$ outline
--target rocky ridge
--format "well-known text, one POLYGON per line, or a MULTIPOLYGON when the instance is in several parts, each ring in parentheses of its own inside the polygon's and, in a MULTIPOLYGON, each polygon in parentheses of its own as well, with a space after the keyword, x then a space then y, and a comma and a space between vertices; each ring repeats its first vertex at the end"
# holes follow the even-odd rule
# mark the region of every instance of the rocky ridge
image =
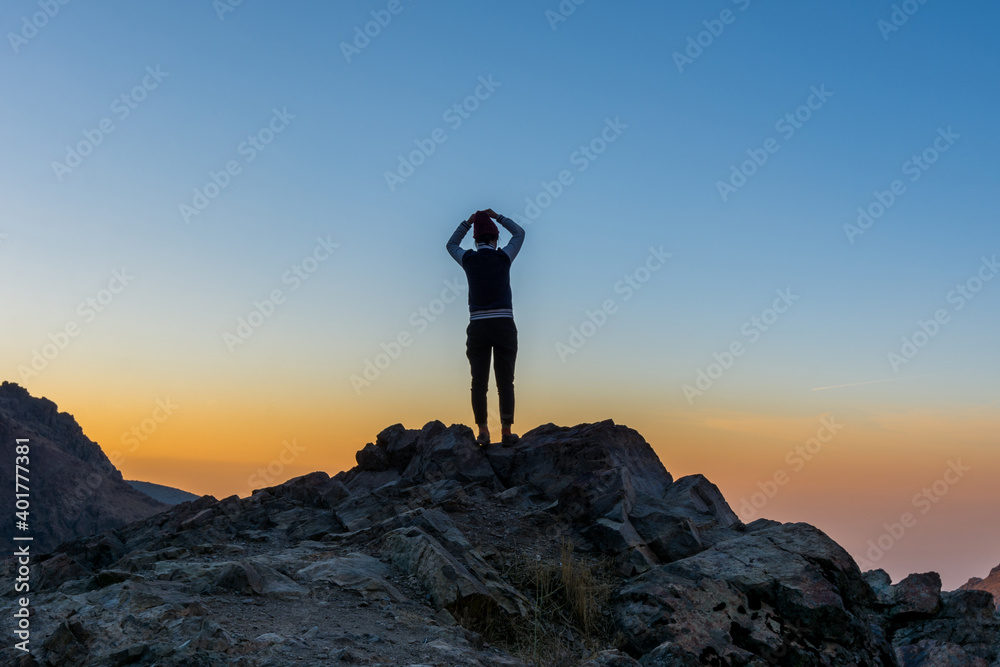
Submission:
MULTIPOLYGON (((607 421, 568 428, 548 424, 528 432, 515 447, 478 446, 469 427, 432 422, 418 430, 392 425, 357 454, 357 466, 333 477, 318 471, 240 498, 201 498, 128 525, 63 545, 34 566, 31 657, 6 648, 7 665, 287 665, 291 664, 683 666, 844 665, 1000 665, 1000 620, 987 591, 943 591, 936 573, 915 574, 894 586, 882 570, 862 573, 847 552, 814 526, 761 520, 742 525, 715 486, 699 474, 674 480, 638 432, 607 421)), ((14 599, 7 595, 2 613, 12 613, 14 599)))

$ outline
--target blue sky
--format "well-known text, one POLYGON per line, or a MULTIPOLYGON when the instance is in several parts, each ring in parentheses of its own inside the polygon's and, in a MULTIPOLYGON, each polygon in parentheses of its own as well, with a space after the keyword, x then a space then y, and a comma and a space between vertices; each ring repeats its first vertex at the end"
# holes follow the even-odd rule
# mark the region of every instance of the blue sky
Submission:
POLYGON ((10 0, 0 21, 5 33, 0 106, 3 200, 0 287, 5 313, 0 329, 7 376, 55 399, 101 385, 114 399, 84 402, 106 424, 134 401, 187 390, 210 402, 243 392, 290 402, 320 395, 349 421, 359 409, 381 424, 429 387, 447 410, 426 405, 425 418, 468 419, 463 305, 450 306, 372 386, 358 395, 349 381, 398 333, 413 330, 409 315, 432 302, 460 271, 443 249, 456 223, 488 206, 525 224, 529 234, 513 271, 515 311, 521 336, 519 377, 536 423, 587 417, 571 406, 600 405, 590 421, 618 414, 669 432, 667 413, 697 418, 699 411, 809 415, 838 411, 866 419, 911 411, 983 408, 996 417, 1000 281, 989 283, 959 312, 946 296, 1000 249, 996 220, 998 45, 992 33, 1000 8, 983 1, 954 6, 930 0, 890 34, 878 27, 893 14, 893 2, 762 3, 757 0, 621 4, 589 0, 553 28, 546 14, 560 3, 399 2, 390 22, 347 62, 342 46, 390 3, 245 2, 221 15, 211 1, 69 3, 15 50, 10 41, 40 4, 10 0), (23 379, 17 369, 124 266, 136 279, 42 374, 23 379), (681 390, 722 351, 787 288, 800 298, 705 394, 690 404, 681 390), (288 298, 236 353, 228 352, 222 336, 276 287, 288 298), (609 297, 620 306, 596 335, 563 362, 555 347, 609 297), (896 373, 886 357, 942 307, 951 320, 896 373), (907 191, 852 245, 843 228, 899 178, 907 191), (313 251, 320 237, 340 247, 298 290, 290 291, 281 276, 313 251), (772 137, 780 148, 724 202, 717 185, 772 137), (627 303, 614 286, 644 263, 652 245, 673 255, 627 303), (390 190, 385 175, 440 127, 446 138, 405 181, 390 190), (206 208, 187 222, 178 210, 233 160, 240 170, 206 208), (108 117, 115 128, 61 181, 52 167, 108 117), (955 141, 915 183, 902 169, 949 128, 955 141), (574 179, 536 221, 525 219, 526 205, 565 169, 574 179), (250 162, 239 145, 268 125, 277 110, 286 116, 282 131, 250 162), (816 88, 832 93, 789 138, 775 124, 807 103, 816 88), (444 114, 476 92, 482 78, 498 84, 456 128, 444 114), (622 130, 581 172, 578 150, 599 136, 609 119, 622 130), (149 79, 147 68, 165 73, 123 119, 115 100, 149 79), (674 55, 721 26, 696 59, 679 71, 674 55), (892 381, 816 392, 813 387, 892 381))

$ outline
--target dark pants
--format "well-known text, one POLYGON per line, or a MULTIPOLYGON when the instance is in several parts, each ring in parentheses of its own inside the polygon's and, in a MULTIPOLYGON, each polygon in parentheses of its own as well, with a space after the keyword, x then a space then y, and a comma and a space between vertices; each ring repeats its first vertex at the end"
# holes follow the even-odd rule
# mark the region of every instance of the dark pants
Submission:
POLYGON ((505 425, 512 424, 514 415, 514 371, 517 348, 517 330, 513 318, 499 317, 471 321, 467 329, 467 355, 471 366, 472 382, 471 389, 473 409, 476 425, 487 424, 487 395, 491 355, 492 354, 499 398, 501 423, 505 425))

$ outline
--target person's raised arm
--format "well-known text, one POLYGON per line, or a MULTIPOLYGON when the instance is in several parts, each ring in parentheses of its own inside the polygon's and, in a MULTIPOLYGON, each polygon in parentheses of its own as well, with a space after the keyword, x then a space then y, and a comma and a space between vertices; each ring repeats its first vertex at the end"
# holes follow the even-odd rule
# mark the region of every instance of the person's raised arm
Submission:
POLYGON ((465 252, 460 245, 462 241, 472 226, 472 216, 465 221, 461 222, 449 239, 447 243, 446 248, 449 253, 461 267, 462 264, 462 258, 465 252))
POLYGON ((501 215, 496 215, 497 222, 513 235, 506 246, 502 249, 509 257, 512 262, 515 259, 523 243, 525 235, 524 229, 511 219, 501 215))

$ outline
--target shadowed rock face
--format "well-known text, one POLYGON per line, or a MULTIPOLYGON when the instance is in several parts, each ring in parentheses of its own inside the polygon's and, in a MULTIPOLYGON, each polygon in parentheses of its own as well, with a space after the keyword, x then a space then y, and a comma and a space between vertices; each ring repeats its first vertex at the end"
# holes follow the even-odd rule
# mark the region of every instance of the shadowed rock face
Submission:
POLYGON ((988 576, 984 579, 976 577, 972 578, 965 584, 960 587, 960 590, 983 590, 992 594, 996 605, 1000 610, 1000 565, 992 569, 988 576))
MULTIPOLYGON (((32 551, 38 553, 48 551, 65 541, 120 526, 164 510, 168 506, 131 487, 97 444, 88 439, 71 415, 59 412, 55 404, 47 399, 31 397, 25 389, 13 383, 5 382, 0 385, 0 440, 11 457, 0 466, 0 502, 4 508, 14 508, 15 478, 13 451, 15 439, 26 438, 30 440, 29 470, 30 516, 28 535, 33 536, 32 551)), ((9 520, 3 532, 5 553, 12 552, 14 528, 9 520)))
MULTIPOLYGON (((515 447, 478 446, 469 427, 432 422, 417 430, 391 425, 357 454, 358 466, 333 477, 318 471, 240 498, 201 498, 140 521, 63 545, 35 566, 35 665, 280 665, 301 663, 525 665, 530 654, 521 650, 547 636, 562 652, 534 659, 548 665, 743 665, 992 665, 998 660, 998 620, 990 595, 979 590, 942 593, 935 573, 913 575, 894 586, 882 570, 863 573, 841 547, 814 526, 761 520, 743 526, 714 485, 699 474, 674 481, 639 433, 607 421, 568 428, 545 425, 525 434, 515 447), (543 572, 556 572, 554 581, 569 581, 574 561, 605 572, 600 595, 591 587, 592 623, 602 631, 587 632, 570 607, 546 616, 553 589, 537 587, 543 572)), ((0 613, 11 613, 13 601, 7 598, 0 613)))
POLYGON ((485 450, 494 470, 506 487, 530 485, 552 500, 557 499, 567 488, 596 482, 600 486, 615 485, 626 490, 630 498, 637 494, 653 497, 661 497, 673 481, 653 450, 636 431, 607 421, 570 428, 548 424, 531 430, 513 447, 491 446, 485 450), (608 473, 615 473, 613 480, 607 478, 608 473))

